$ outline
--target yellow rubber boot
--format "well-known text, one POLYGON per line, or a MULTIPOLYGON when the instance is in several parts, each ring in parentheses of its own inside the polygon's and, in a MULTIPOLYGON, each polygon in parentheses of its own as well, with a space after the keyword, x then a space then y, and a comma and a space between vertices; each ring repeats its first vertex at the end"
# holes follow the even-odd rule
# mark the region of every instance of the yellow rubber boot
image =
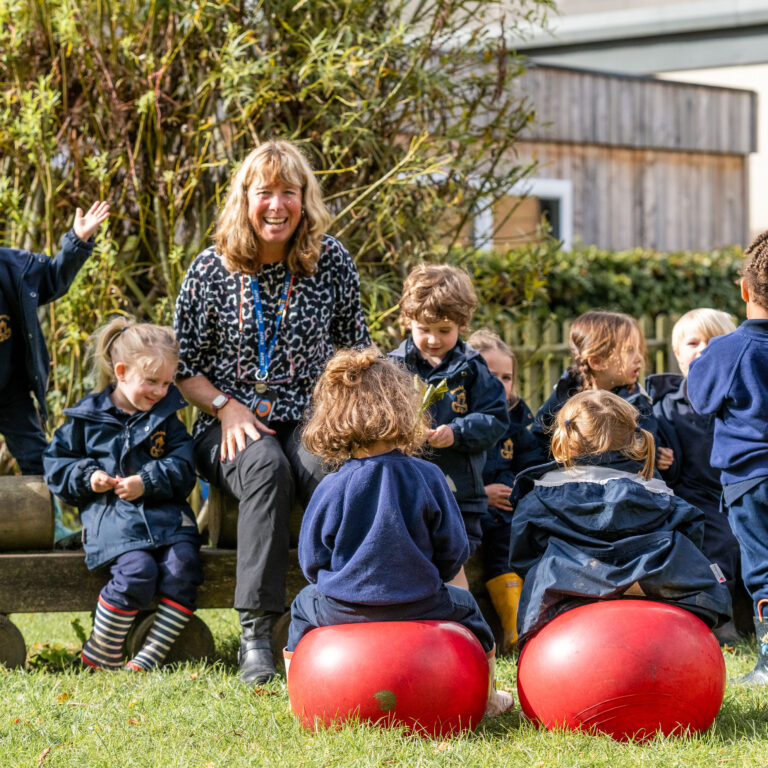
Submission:
POLYGON ((518 639, 517 626, 517 619, 518 607, 523 584, 523 580, 515 573, 508 573, 495 577, 485 583, 493 605, 500 619, 503 630, 503 641, 500 648, 503 653, 509 653, 514 647, 518 639))

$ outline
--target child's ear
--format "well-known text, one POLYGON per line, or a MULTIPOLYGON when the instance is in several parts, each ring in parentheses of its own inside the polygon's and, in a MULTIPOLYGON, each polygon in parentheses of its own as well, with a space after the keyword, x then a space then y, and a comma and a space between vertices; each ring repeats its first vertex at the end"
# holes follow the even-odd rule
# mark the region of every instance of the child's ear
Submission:
POLYGON ((743 278, 740 280, 741 296, 745 303, 750 303, 749 289, 746 282, 743 278))
POLYGON ((587 358, 587 362, 589 366, 593 370, 602 370, 605 366, 605 361, 603 361, 597 357, 591 356, 587 358))
POLYGON ((125 362, 117 362, 114 366, 114 370, 116 378, 120 381, 123 381, 126 377, 127 372, 128 368, 125 362))

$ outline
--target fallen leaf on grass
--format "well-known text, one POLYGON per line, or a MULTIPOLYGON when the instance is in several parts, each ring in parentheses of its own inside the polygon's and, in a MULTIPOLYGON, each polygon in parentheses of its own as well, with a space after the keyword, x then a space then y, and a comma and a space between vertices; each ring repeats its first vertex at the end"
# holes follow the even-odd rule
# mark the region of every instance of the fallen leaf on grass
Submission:
POLYGON ((190 680, 194 680, 198 679, 199 674, 198 672, 194 672, 190 674, 189 677, 190 680))
POLYGON ((68 693, 60 693, 57 697, 57 702, 62 703, 71 697, 72 696, 68 693))
POLYGON ((38 766, 42 766, 43 763, 48 755, 51 751, 51 747, 48 747, 39 755, 38 760, 38 766))
POLYGON ((449 742, 443 741, 434 746, 434 750, 435 752, 439 751, 443 751, 451 749, 451 745, 449 742))
POLYGON ((272 696, 276 695, 280 692, 276 690, 271 690, 257 686, 252 689, 254 694, 258 696, 272 696))
POLYGON ((722 645, 722 651, 725 652, 730 653, 734 653, 735 651, 735 647, 726 643, 722 645))
POLYGON ((130 718, 127 720, 127 724, 132 725, 139 725, 140 723, 139 719, 137 718, 130 718))

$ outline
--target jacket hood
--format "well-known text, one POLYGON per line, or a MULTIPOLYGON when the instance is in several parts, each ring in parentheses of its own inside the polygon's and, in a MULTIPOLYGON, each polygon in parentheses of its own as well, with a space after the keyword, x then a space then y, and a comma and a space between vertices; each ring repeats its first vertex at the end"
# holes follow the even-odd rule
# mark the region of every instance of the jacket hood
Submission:
POLYGON ((686 378, 681 374, 667 373, 649 375, 645 380, 645 386, 649 396, 654 403, 671 393, 678 393, 684 396, 686 378))

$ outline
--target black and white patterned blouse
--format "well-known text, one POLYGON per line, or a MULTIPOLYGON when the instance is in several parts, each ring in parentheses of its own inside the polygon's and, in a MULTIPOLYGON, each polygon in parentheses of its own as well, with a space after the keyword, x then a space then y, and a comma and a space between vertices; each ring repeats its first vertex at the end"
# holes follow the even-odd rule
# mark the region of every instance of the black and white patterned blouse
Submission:
MULTIPOLYGON (((311 276, 294 279, 286 314, 280 328, 268 375, 269 388, 277 394, 270 421, 300 420, 310 400, 313 386, 334 348, 371 344, 360 300, 359 275, 349 252, 334 238, 325 234, 316 272, 311 276)), ((258 329, 249 277, 227 271, 220 256, 213 246, 199 254, 187 272, 176 303, 174 324, 178 339, 180 355, 178 375, 184 377, 203 375, 216 387, 247 405, 252 403, 258 365, 258 329), (239 324, 241 308, 243 327, 241 339, 239 324)), ((275 321, 286 272, 285 263, 262 265, 257 277, 263 310, 267 346, 274 335, 275 321)), ((197 436, 216 419, 201 411, 192 434, 197 436)))

